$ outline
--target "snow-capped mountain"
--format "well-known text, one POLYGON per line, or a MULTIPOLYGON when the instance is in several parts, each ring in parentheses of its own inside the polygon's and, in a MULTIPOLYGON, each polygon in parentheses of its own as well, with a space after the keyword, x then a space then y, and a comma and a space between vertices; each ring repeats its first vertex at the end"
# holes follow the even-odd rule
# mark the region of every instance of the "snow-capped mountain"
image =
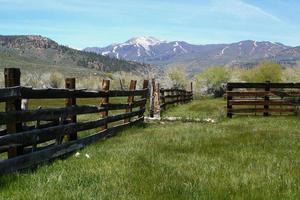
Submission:
POLYGON ((292 47, 290 47, 280 43, 275 43, 266 41, 258 42, 260 41, 247 40, 229 44, 217 44, 195 45, 182 41, 175 41, 169 42, 160 40, 153 37, 139 37, 128 40, 125 43, 115 44, 102 48, 95 47, 83 49, 86 51, 117 58, 122 59, 141 62, 163 66, 185 66, 191 71, 199 71, 203 68, 213 65, 235 64, 251 62, 255 62, 264 59, 276 59, 276 56, 292 47))
POLYGON ((113 57, 120 58, 128 60, 140 61, 146 61, 144 62, 155 60, 152 58, 158 58, 156 59, 163 60, 168 58, 166 57, 170 57, 174 56, 188 53, 192 50, 189 44, 184 42, 169 42, 160 40, 153 37, 137 37, 129 40, 124 43, 117 44, 113 44, 103 48, 95 47, 89 47, 84 49, 84 51, 92 52, 103 55, 107 55, 113 57))

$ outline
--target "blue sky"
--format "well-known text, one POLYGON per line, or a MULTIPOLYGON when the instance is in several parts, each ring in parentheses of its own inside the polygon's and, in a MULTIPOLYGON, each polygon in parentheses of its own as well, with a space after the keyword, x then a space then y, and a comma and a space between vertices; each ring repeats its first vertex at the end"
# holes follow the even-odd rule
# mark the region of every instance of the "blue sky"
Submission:
POLYGON ((288 45, 295 46, 300 45, 300 28, 299 24, 300 18, 300 0, 205 0, 97 0, 0 0, 0 35, 25 34, 36 34, 46 36, 62 44, 77 48, 83 48, 89 46, 104 46, 113 43, 123 42, 133 37, 140 36, 153 36, 167 41, 182 40, 197 44, 220 43, 226 43, 249 39, 263 41, 281 42, 288 45))

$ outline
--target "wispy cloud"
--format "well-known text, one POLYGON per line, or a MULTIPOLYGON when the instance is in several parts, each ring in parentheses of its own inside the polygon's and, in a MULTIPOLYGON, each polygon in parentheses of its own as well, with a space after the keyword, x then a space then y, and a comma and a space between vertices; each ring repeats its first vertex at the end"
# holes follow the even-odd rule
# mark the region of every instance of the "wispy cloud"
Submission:
POLYGON ((264 18, 272 20, 278 22, 282 22, 282 20, 278 17, 272 14, 257 6, 245 2, 241 0, 226 0, 218 1, 214 0, 212 6, 212 11, 219 12, 217 13, 222 13, 236 16, 239 17, 252 19, 250 18, 264 18))

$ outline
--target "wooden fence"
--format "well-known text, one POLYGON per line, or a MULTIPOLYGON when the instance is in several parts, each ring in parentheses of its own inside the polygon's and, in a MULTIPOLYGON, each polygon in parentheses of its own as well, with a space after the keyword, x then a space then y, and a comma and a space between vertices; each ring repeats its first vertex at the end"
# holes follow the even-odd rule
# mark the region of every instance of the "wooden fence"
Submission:
MULTIPOLYGON (((20 70, 16 68, 5 69, 5 88, 0 89, 0 102, 5 102, 5 112, 0 112, 0 127, 7 127, 0 131, 0 153, 7 153, 7 159, 0 160, 0 174, 6 173, 30 167, 42 162, 50 160, 77 150, 88 144, 93 142, 115 134, 119 131, 136 124, 142 123, 144 119, 145 104, 146 104, 148 92, 148 82, 146 79, 143 84, 143 89, 139 90, 136 89, 136 81, 131 81, 129 90, 109 90, 110 80, 103 80, 102 85, 102 90, 96 91, 79 90, 75 89, 75 78, 70 78, 65 80, 65 89, 36 89, 20 86, 20 70), (21 99, 65 99, 65 107, 55 108, 49 108, 33 110, 21 110, 21 99), (99 106, 81 105, 76 105, 76 98, 99 98, 99 106), (77 120, 77 116, 87 114, 100 114, 95 121, 81 121, 77 120), (127 103, 111 103, 111 100, 117 97, 127 97, 127 103), (80 132, 92 129, 95 134, 81 137, 80 132), (116 110, 123 110, 122 114, 109 115, 109 111, 114 111, 116 110)), ((124 98, 117 98, 121 100, 124 98)))
POLYGON ((160 88, 160 84, 159 83, 155 84, 155 80, 153 79, 151 84, 150 105, 150 117, 160 117, 160 113, 161 109, 166 109, 167 105, 180 104, 189 102, 193 100, 193 86, 192 81, 190 91, 184 89, 172 88, 168 89, 160 88))
POLYGON ((187 90, 172 88, 174 89, 162 89, 160 90, 161 98, 161 108, 166 108, 167 105, 170 105, 178 103, 185 103, 189 102, 193 99, 193 95, 192 91, 187 91, 187 90))
POLYGON ((267 82, 263 83, 227 83, 227 117, 231 118, 234 115, 239 114, 246 114, 261 115, 265 116, 274 115, 282 115, 297 114, 297 109, 299 104, 300 94, 300 83, 276 83, 267 82))

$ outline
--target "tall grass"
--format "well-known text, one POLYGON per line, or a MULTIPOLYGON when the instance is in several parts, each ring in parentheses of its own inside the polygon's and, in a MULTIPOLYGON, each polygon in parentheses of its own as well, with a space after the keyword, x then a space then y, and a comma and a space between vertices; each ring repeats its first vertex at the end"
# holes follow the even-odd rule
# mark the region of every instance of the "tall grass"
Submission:
POLYGON ((186 105, 182 105, 165 112, 164 116, 186 116, 190 113, 196 117, 217 117, 217 123, 155 123, 147 124, 143 127, 137 127, 127 130, 118 136, 89 146, 80 152, 78 157, 72 156, 68 158, 49 163, 29 172, 12 174, 0 177, 0 199, 158 199, 297 199, 300 194, 300 133, 298 117, 236 117, 227 120, 220 111, 226 103, 222 100, 201 99, 186 105), (91 157, 87 158, 85 154, 91 157))

